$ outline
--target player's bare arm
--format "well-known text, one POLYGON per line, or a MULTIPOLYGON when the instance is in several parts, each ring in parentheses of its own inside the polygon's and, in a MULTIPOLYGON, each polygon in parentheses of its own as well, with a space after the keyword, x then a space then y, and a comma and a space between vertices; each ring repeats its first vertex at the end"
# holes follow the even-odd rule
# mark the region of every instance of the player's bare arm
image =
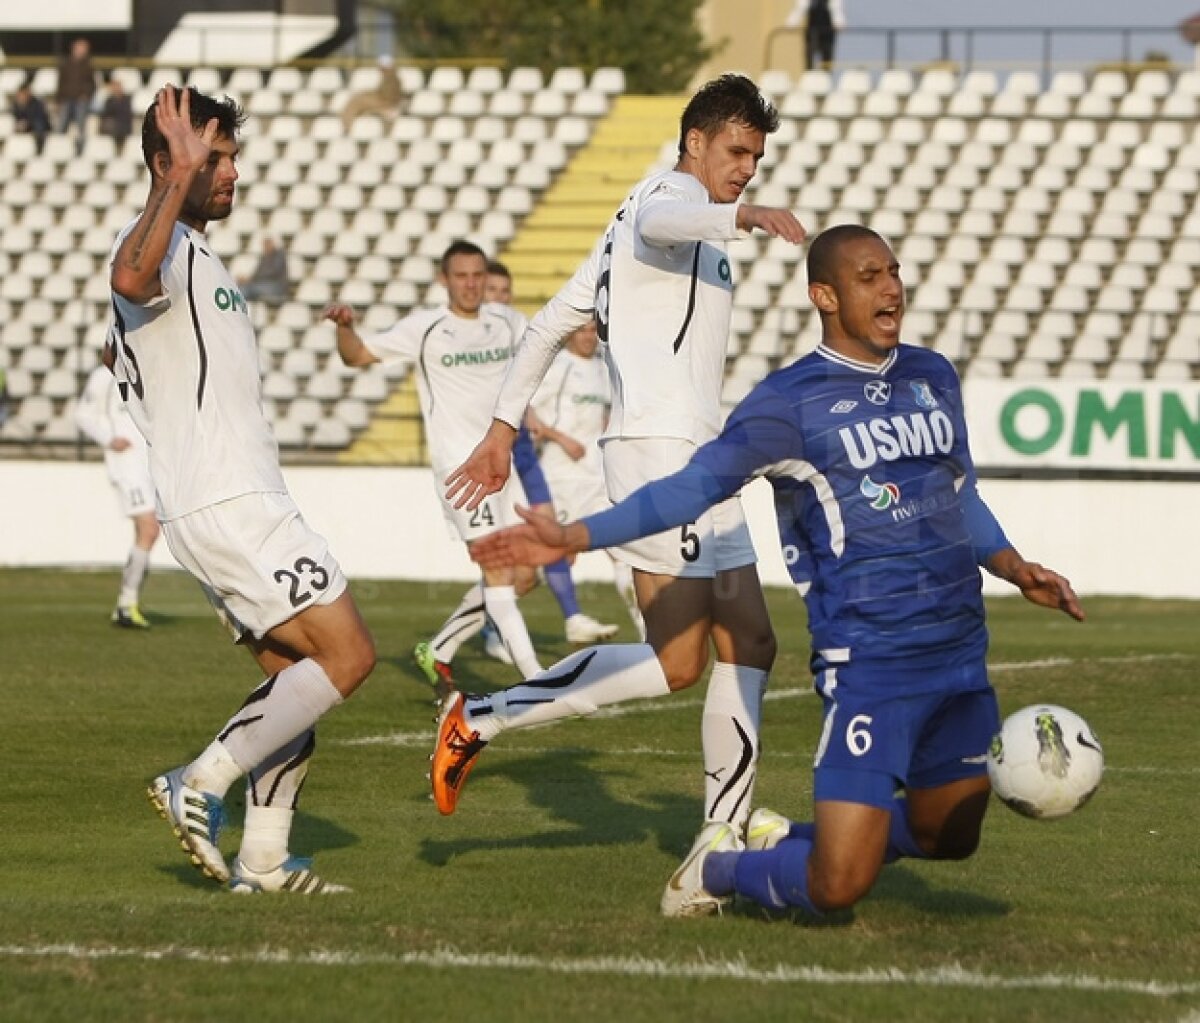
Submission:
POLYGON ((519 507, 515 509, 526 524, 506 528, 475 541, 470 548, 471 558, 485 568, 495 568, 519 565, 537 566, 550 564, 562 558, 570 559, 589 548, 590 538, 587 528, 580 522, 560 524, 551 511, 519 507))
POLYGON ((353 310, 350 306, 338 303, 333 303, 326 306, 322 313, 322 318, 332 321, 336 327, 336 342, 339 356, 346 365, 353 367, 361 367, 380 361, 377 357, 368 349, 355 329, 356 318, 353 310))
POLYGON ((155 156, 156 166, 146 207, 116 253, 111 274, 113 291, 132 302, 144 303, 162 292, 158 268, 166 255, 176 220, 180 217, 191 184, 208 163, 217 131, 217 119, 210 120, 200 134, 191 125, 189 92, 183 89, 177 100, 174 86, 166 85, 158 92, 155 109, 156 122, 169 146, 169 153, 155 156))
POLYGON ((511 469, 512 450, 518 431, 505 421, 494 418, 488 432, 466 460, 445 479, 447 500, 453 502, 455 508, 474 510, 485 497, 500 490, 507 480, 511 469))
POLYGON ((739 229, 748 231, 758 229, 772 237, 779 237, 794 244, 801 244, 807 238, 807 230, 790 210, 743 203, 737 209, 736 222, 739 229))
POLYGON ((996 552, 988 561, 987 567, 992 573, 1016 586, 1029 601, 1040 606, 1060 610, 1078 621, 1085 621, 1085 613, 1069 581, 1058 573, 1038 563, 1026 561, 1015 549, 1009 548, 996 552))

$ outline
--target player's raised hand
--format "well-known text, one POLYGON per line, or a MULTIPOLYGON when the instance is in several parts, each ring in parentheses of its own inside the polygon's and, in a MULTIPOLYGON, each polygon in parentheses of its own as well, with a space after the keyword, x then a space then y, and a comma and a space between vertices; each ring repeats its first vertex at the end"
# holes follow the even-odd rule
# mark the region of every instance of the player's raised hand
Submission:
POLYGON ((551 512, 535 510, 518 506, 516 510, 526 524, 504 529, 475 541, 470 546, 471 558, 485 568, 492 568, 522 565, 534 567, 553 563, 565 557, 573 558, 575 554, 587 548, 589 539, 586 528, 580 523, 559 524, 551 512))
POLYGON ((321 318, 332 321, 336 325, 340 327, 353 327, 356 321, 355 313, 350 306, 339 303, 330 303, 322 310, 321 318))
POLYGON ((510 426, 499 420, 494 420, 488 432, 475 448, 469 457, 444 480, 446 487, 446 498, 458 509, 474 510, 485 497, 500 490, 507 480, 511 469, 512 449, 517 432, 510 426))
POLYGON ((779 237, 794 244, 801 244, 807 236, 807 230, 790 210, 744 203, 737 208, 737 226, 743 230, 760 230, 772 237, 779 237))
POLYGON ((155 105, 155 117, 158 128, 168 143, 171 167, 181 174, 190 174, 200 170, 206 165, 220 124, 216 118, 210 118, 202 132, 197 133, 191 122, 189 88, 180 89, 169 83, 159 90, 155 105))

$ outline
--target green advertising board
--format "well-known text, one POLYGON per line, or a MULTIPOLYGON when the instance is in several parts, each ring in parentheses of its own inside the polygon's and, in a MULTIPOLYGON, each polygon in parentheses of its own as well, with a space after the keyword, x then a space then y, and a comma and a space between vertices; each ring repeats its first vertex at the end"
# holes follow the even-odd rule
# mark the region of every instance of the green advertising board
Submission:
POLYGON ((1200 471, 1200 383, 1172 382, 997 380, 984 379, 964 383, 964 397, 974 459, 980 470, 1059 469, 1077 472, 1117 472, 1169 474, 1194 474, 1200 471))

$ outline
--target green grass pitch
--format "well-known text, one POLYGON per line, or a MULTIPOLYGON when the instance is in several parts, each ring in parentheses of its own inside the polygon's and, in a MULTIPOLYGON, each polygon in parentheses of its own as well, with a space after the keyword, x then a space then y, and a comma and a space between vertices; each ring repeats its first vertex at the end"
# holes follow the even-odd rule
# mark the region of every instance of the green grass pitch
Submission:
MULTIPOLYGON (((106 620, 117 585, 115 574, 0 569, 0 1019, 7 1020, 882 1020, 961 1021, 1200 1020, 1200 830, 1194 800, 1200 730, 1200 604, 1092 598, 1085 626, 1010 598, 991 601, 993 678, 1005 713, 1044 699, 1083 713, 1105 744, 1108 773, 1094 801, 1077 814, 1052 824, 1027 821, 993 801, 980 852, 967 863, 898 863, 852 913, 816 922, 737 908, 718 919, 664 921, 656 909, 662 886, 691 842, 700 815, 700 688, 583 720, 504 736, 485 752, 454 817, 440 818, 429 799, 425 776, 435 708, 408 655, 459 599, 461 585, 362 581, 354 589, 379 645, 380 665, 361 692, 326 718, 293 837, 293 852, 315 855, 317 870, 355 893, 324 898, 234 897, 195 873, 143 796, 148 779, 198 753, 258 679, 252 660, 229 644, 193 582, 177 572, 152 575, 144 598, 156 627, 147 635, 114 630, 106 620)), ((766 708, 758 802, 799 817, 808 815, 819 706, 810 689, 802 604, 782 589, 768 595, 781 649, 766 708)), ((544 664, 568 652, 550 596, 539 589, 523 605, 544 664)), ((487 689, 514 679, 472 645, 455 664, 465 688, 487 689)), ((585 609, 630 631, 610 587, 582 587, 585 609)), ((240 790, 231 799, 235 824, 240 818, 240 790)))

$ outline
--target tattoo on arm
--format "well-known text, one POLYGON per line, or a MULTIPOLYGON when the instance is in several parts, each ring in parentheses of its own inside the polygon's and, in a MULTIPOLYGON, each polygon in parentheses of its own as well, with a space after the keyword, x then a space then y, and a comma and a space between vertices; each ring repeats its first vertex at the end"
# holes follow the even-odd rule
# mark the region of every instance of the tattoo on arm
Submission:
POLYGON ((137 271, 142 270, 146 247, 149 240, 162 216, 167 197, 173 192, 175 186, 169 185, 166 189, 151 196, 132 238, 133 245, 128 257, 128 266, 137 271))

